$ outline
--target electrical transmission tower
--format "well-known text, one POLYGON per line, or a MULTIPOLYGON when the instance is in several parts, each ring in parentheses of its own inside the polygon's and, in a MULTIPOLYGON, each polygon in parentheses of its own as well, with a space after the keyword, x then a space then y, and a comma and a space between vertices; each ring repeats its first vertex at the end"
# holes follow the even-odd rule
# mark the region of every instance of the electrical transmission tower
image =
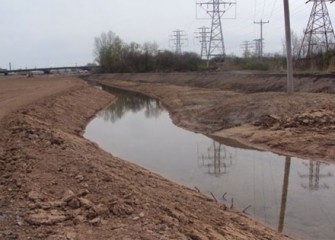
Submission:
POLYGON ((208 52, 208 48, 209 36, 210 32, 208 27, 200 27, 196 33, 195 31, 195 38, 200 42, 201 46, 201 58, 206 58, 207 60, 208 52))
POLYGON ((187 41, 187 36, 184 31, 180 30, 175 30, 171 36, 170 37, 170 43, 172 43, 175 48, 175 51, 176 55, 181 55, 182 53, 182 46, 184 46, 187 41))
POLYGON ((262 40, 260 39, 254 39, 253 42, 254 40, 255 55, 256 57, 257 55, 260 59, 261 55, 261 44, 262 40))
POLYGON ((251 53, 250 49, 254 46, 252 46, 252 42, 250 41, 244 41, 240 46, 243 51, 243 55, 246 59, 247 58, 251 57, 251 53))
POLYGON ((313 2, 313 6, 307 26, 307 27, 304 33, 304 37, 299 52, 299 58, 309 58, 316 54, 328 51, 335 48, 335 37, 334 32, 328 10, 326 2, 334 2, 334 0, 309 0, 306 2, 313 2))
POLYGON ((225 58, 225 50, 223 34, 222 29, 222 25, 221 20, 223 16, 229 8, 236 4, 236 2, 229 2, 221 0, 197 0, 197 5, 204 9, 209 16, 210 16, 212 21, 211 26, 210 36, 209 43, 207 59, 214 58, 220 62, 223 62, 225 58))
POLYGON ((266 21, 266 22, 261 19, 262 20, 258 22, 254 22, 254 24, 260 24, 260 40, 259 53, 259 57, 262 58, 263 56, 263 40, 264 42, 263 33, 263 25, 269 23, 269 21, 266 21))

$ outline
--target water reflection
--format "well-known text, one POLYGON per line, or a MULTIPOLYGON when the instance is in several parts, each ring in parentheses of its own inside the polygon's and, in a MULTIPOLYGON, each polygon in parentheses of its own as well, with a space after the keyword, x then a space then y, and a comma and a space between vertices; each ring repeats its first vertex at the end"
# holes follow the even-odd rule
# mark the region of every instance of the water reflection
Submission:
POLYGON ((178 128, 171 121, 168 114, 159 102, 139 94, 125 94, 120 91, 112 93, 118 95, 118 101, 104 111, 87 126, 85 137, 97 143, 104 149, 119 157, 126 159, 174 181, 192 188, 197 187, 202 193, 215 196, 223 201, 222 197, 224 193, 228 204, 234 199, 234 208, 242 210, 249 206, 248 213, 253 217, 287 234, 300 239, 333 239, 335 232, 333 225, 335 218, 335 210, 332 205, 335 193, 334 165, 280 156, 267 152, 262 152, 242 146, 231 140, 217 138, 213 139, 178 128))
POLYGON ((199 157, 199 148, 201 149, 202 146, 198 144, 198 166, 201 167, 205 167, 208 169, 207 173, 216 177, 220 177, 221 175, 229 173, 228 169, 233 166, 233 161, 232 154, 228 152, 224 145, 218 142, 214 141, 211 145, 211 146, 207 147, 207 151, 203 152, 201 152, 199 157))
POLYGON ((308 168, 309 172, 304 174, 298 172, 298 175, 302 178, 308 179, 308 184, 304 183, 301 184, 303 188, 308 189, 311 191, 317 191, 321 189, 329 189, 329 185, 325 183, 324 183, 320 185, 320 179, 323 179, 328 178, 333 176, 333 175, 329 170, 328 173, 321 173, 322 165, 325 166, 329 166, 329 164, 322 163, 313 161, 309 161, 309 163, 302 163, 308 168))
POLYGON ((279 218, 278 230, 279 232, 283 232, 285 221, 286 208, 288 192, 289 180, 290 171, 291 163, 291 157, 286 157, 285 163, 284 174, 283 184, 282 191, 281 204, 279 218))
MULTIPOLYGON (((331 166, 328 164, 309 160, 311 161, 305 161, 301 163, 309 169, 309 173, 303 174, 298 171, 298 177, 308 179, 308 184, 304 183, 300 185, 305 189, 307 189, 310 191, 318 191, 322 189, 328 189, 330 188, 328 184, 324 183, 320 186, 320 180, 321 178, 325 180, 333 176, 332 172, 329 169, 326 174, 322 174, 321 171, 322 167, 331 166)), ((280 213, 279 218, 279 222, 278 231, 283 233, 285 222, 286 210, 287 200, 288 198, 289 180, 291 165, 291 157, 286 157, 285 163, 284 174, 282 193, 280 213)))
POLYGON ((133 93, 132 95, 126 94, 124 90, 116 89, 104 86, 102 88, 118 97, 115 103, 109 106, 98 114, 106 121, 110 121, 113 123, 122 118, 126 113, 130 111, 136 113, 145 108, 145 116, 148 118, 157 118, 161 114, 164 109, 159 100, 154 99, 144 95, 137 93, 133 93))

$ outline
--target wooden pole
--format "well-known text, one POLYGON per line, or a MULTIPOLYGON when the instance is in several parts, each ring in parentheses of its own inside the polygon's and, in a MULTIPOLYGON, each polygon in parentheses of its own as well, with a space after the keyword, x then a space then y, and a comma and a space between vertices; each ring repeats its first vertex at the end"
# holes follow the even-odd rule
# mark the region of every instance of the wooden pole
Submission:
POLYGON ((285 23, 286 41, 287 61, 287 92, 288 94, 292 94, 294 92, 293 73, 293 66, 292 55, 291 36, 290 20, 289 5, 289 1, 287 0, 283 0, 284 2, 284 7, 285 23))

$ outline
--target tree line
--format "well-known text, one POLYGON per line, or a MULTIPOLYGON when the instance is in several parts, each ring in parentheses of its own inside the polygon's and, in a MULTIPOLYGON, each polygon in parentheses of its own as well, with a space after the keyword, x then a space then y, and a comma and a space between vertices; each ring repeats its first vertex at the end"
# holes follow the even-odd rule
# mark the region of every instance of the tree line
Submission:
MULTIPOLYGON (((283 54, 265 54, 262 59, 250 53, 244 53, 243 58, 233 55, 229 55, 225 57, 225 63, 217 65, 217 61, 212 59, 208 68, 206 61, 203 61, 197 53, 187 52, 179 55, 167 50, 160 51, 158 45, 154 42, 148 42, 141 45, 135 42, 128 43, 124 42, 121 38, 111 31, 110 31, 95 38, 95 46, 94 50, 96 63, 98 63, 103 73, 150 72, 194 71, 216 69, 217 67, 228 70, 252 70, 275 71, 285 71, 286 67, 286 62, 285 51, 286 47, 283 41, 283 54)), ((302 37, 298 37, 296 33, 292 33, 292 51, 294 59, 294 69, 298 71, 335 71, 335 50, 331 50, 324 52, 315 50, 312 57, 303 59, 299 58, 299 50, 302 43, 302 37)))
POLYGON ((203 63, 200 57, 196 53, 186 52, 180 55, 174 53, 166 50, 160 52, 158 45, 154 42, 148 42, 141 45, 134 42, 128 43, 124 42, 121 38, 111 31, 102 34, 98 37, 95 38, 95 48, 94 50, 96 61, 100 66, 103 72, 110 73, 138 72, 187 71, 196 71, 200 69, 203 63))

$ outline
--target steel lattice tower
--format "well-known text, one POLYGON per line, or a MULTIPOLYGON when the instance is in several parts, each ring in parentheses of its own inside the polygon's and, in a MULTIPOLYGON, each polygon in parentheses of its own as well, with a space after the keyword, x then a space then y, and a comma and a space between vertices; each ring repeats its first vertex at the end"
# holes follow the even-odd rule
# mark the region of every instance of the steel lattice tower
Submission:
POLYGON ((255 55, 260 58, 261 56, 261 44, 262 40, 260 39, 254 39, 255 47, 255 55))
POLYGON ((201 46, 201 58, 206 58, 207 60, 208 54, 208 48, 209 36, 210 32, 208 27, 201 27, 197 29, 200 31, 196 32, 195 33, 195 38, 200 42, 201 46))
POLYGON ((171 36, 170 41, 171 42, 172 42, 175 47, 175 54, 177 55, 181 55, 182 53, 182 47, 185 43, 186 40, 187 42, 186 34, 181 30, 175 30, 171 36))
POLYGON ((211 30, 209 46, 208 58, 211 57, 218 58, 219 61, 224 61, 225 55, 225 50, 223 34, 222 30, 221 17, 223 13, 220 10, 220 5, 221 5, 219 0, 213 0, 213 11, 209 12, 212 18, 211 30))
POLYGON ((310 0, 306 2, 313 2, 313 5, 309 20, 306 29, 304 33, 304 37, 299 52, 299 58, 309 58, 316 54, 327 51, 331 49, 334 49, 335 45, 335 37, 334 32, 329 14, 327 7, 326 2, 334 2, 334 0, 310 0))
POLYGON ((225 58, 225 48, 222 27, 221 19, 224 14, 235 2, 228 2, 221 0, 215 0, 205 1, 198 0, 197 4, 204 8, 211 18, 212 22, 211 23, 211 27, 207 59, 210 60, 210 58, 216 58, 218 61, 223 62, 225 58))
POLYGON ((250 41, 244 41, 240 46, 243 50, 243 54, 244 58, 247 58, 251 56, 250 48, 252 47, 252 42, 250 41))

